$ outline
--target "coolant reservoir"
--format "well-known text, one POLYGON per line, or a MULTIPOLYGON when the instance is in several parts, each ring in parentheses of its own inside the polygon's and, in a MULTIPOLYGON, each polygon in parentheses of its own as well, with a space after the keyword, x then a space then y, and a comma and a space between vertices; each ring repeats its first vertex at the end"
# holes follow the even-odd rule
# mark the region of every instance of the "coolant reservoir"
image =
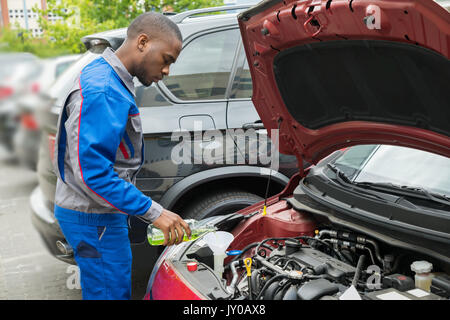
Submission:
POLYGON ((411 270, 416 273, 415 276, 415 284, 416 288, 419 288, 426 291, 430 292, 430 288, 432 279, 434 275, 430 273, 432 269, 433 265, 430 262, 426 261, 416 261, 411 264, 411 270))

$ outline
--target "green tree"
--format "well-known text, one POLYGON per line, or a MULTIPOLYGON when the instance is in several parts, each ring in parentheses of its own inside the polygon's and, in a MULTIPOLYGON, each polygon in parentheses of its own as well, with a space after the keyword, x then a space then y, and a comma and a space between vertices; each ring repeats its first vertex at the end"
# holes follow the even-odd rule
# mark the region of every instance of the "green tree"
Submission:
POLYGON ((194 1, 186 0, 167 0, 163 1, 157 0, 144 0, 143 4, 145 12, 152 11, 161 12, 166 11, 179 13, 188 10, 196 9, 200 8, 220 6, 223 5, 223 0, 198 0, 194 1))
POLYGON ((143 1, 137 0, 48 0, 48 10, 37 10, 39 13, 39 23, 52 47, 57 48, 66 48, 71 52, 76 53, 83 52, 85 49, 80 40, 83 36, 94 33, 113 29, 127 27, 132 20, 140 14, 144 12, 151 11, 161 12, 168 11, 181 12, 190 9, 222 5, 224 0, 199 0, 195 1, 181 0, 147 0, 143 1), (63 20, 55 22, 51 22, 44 18, 51 13, 60 16, 63 20))
POLYGON ((33 10, 39 13, 39 24, 44 32, 44 38, 50 47, 55 48, 64 48, 68 51, 74 53, 79 53, 85 50, 84 46, 80 40, 83 36, 94 33, 117 28, 124 27, 134 18, 142 12, 137 0, 123 0, 117 1, 95 0, 48 0, 47 4, 48 6, 47 10, 41 10, 35 7, 33 10), (47 18, 50 16, 58 16, 62 20, 51 21, 47 18))
POLYGON ((68 0, 47 0, 47 10, 42 10, 35 6, 33 11, 38 13, 38 20, 44 34, 42 38, 37 40, 24 30, 17 28, 13 30, 2 30, 0 36, 0 42, 3 42, 2 49, 31 52, 41 56, 59 55, 65 53, 81 53, 85 51, 85 47, 80 41, 83 36, 112 29, 127 27, 132 20, 140 14, 147 11, 164 12, 182 12, 186 10, 223 5, 223 0, 199 0, 193 1, 183 0, 68 0), (58 16, 61 20, 53 21, 48 20, 50 16, 58 16))

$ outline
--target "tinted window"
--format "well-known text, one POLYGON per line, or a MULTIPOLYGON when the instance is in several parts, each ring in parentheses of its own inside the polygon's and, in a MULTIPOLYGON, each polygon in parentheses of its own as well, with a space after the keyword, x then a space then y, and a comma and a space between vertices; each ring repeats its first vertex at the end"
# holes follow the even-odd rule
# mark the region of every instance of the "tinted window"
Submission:
POLYGON ((153 85, 146 87, 140 84, 139 86, 136 86, 136 103, 139 108, 144 107, 151 107, 168 106, 173 104, 167 101, 157 88, 153 85))
POLYGON ((55 74, 55 78, 57 78, 73 63, 75 62, 73 61, 66 61, 68 62, 63 62, 58 64, 56 67, 55 74))
POLYGON ((236 72, 235 79, 234 77, 230 98, 238 99, 243 98, 252 98, 252 81, 250 72, 247 60, 245 58, 243 67, 238 68, 236 72))
POLYGON ((221 99, 225 98, 225 92, 227 87, 239 34, 238 29, 216 32, 199 37, 190 42, 181 52, 176 63, 171 66, 170 75, 162 80, 168 89, 178 98, 182 100, 198 100, 221 99))

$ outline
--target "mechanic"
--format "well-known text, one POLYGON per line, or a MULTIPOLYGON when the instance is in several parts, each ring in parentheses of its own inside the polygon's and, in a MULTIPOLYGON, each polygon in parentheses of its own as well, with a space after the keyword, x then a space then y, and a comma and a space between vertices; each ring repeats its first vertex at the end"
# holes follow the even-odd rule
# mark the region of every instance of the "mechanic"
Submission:
POLYGON ((136 176, 143 162, 143 139, 140 116, 135 101, 133 77, 137 77, 143 85, 148 86, 169 74, 169 66, 176 61, 182 47, 182 37, 177 25, 162 14, 148 12, 137 17, 128 27, 126 39, 117 51, 107 48, 101 56, 83 68, 66 99, 59 119, 55 147, 54 166, 58 178, 55 197, 55 216, 67 241, 74 250, 74 258, 79 267, 83 299, 131 299, 131 277, 132 255, 128 235, 129 217, 133 215, 163 230, 165 237, 164 245, 179 244, 182 240, 184 232, 190 237, 191 231, 187 223, 177 214, 167 210, 137 189, 135 185, 136 176))

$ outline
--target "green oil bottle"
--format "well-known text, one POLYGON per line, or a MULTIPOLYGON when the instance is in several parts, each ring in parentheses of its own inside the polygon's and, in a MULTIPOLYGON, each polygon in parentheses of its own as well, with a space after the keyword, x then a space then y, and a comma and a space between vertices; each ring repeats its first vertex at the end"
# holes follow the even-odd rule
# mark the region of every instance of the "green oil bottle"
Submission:
MULTIPOLYGON (((186 219, 185 221, 189 226, 191 230, 191 238, 189 239, 185 232, 183 238, 183 242, 195 240, 208 232, 217 231, 217 228, 213 226, 208 224, 200 223, 194 219, 186 219)), ((150 245, 155 246, 162 245, 164 242, 164 235, 162 231, 158 228, 150 224, 147 230, 147 234, 148 240, 150 245)))

